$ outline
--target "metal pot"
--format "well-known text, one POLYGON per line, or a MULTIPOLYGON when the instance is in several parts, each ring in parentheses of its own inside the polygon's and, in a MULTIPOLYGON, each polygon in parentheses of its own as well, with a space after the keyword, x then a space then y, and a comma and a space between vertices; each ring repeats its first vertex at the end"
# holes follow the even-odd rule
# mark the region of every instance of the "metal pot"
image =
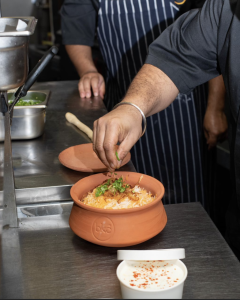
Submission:
MULTIPOLYGON (((28 106, 15 106, 13 113, 13 116, 11 130, 11 140, 26 140, 36 138, 42 135, 44 131, 44 129, 46 118, 46 110, 50 94, 50 91, 29 91, 26 96, 21 99, 27 102, 28 100, 37 101, 42 101, 40 104, 28 106)), ((5 137, 5 133, 4 116, 0 112, 0 142, 4 141, 5 137)), ((14 100, 14 93, 8 93, 8 100, 14 100)))
POLYGON ((26 80, 28 73, 28 52, 29 36, 33 34, 37 23, 37 20, 33 17, 27 17, 21 18, 15 17, 17 18, 0 18, 0 91, 5 91, 16 88, 24 84, 26 80), (22 21, 26 23, 26 27, 18 26, 22 21))

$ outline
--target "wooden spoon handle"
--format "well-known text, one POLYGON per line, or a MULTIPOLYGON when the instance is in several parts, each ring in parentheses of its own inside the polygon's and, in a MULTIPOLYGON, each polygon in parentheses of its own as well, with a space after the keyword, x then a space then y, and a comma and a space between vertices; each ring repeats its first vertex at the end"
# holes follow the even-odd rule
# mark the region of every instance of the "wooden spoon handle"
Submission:
POLYGON ((66 113, 65 118, 66 116, 67 121, 71 123, 77 127, 82 131, 92 140, 93 136, 93 131, 87 126, 80 121, 76 116, 71 113, 67 112, 69 113, 66 113))

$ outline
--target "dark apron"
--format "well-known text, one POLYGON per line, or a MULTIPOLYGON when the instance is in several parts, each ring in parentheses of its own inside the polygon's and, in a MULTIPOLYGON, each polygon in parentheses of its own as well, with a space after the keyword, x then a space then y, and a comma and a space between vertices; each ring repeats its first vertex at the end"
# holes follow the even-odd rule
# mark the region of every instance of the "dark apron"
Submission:
MULTIPOLYGON (((207 92, 205 86, 201 86, 195 91, 188 95, 179 94, 175 101, 165 110, 146 119, 148 124, 146 133, 131 150, 132 160, 138 172, 147 174, 156 178, 164 184, 166 191, 164 199, 164 204, 200 201, 208 211, 208 204, 205 198, 204 179, 207 182, 212 173, 210 169, 212 165, 208 155, 203 149, 202 122, 206 107, 207 92), (203 153, 208 157, 205 161, 207 169, 202 170, 204 158, 203 153)), ((98 34, 100 48, 107 66, 107 76, 106 80, 107 86, 105 101, 109 110, 123 98, 131 82, 144 63, 148 51, 148 47, 161 32, 174 21, 179 12, 179 8, 173 1, 165 0, 101 0, 98 18, 98 34)))

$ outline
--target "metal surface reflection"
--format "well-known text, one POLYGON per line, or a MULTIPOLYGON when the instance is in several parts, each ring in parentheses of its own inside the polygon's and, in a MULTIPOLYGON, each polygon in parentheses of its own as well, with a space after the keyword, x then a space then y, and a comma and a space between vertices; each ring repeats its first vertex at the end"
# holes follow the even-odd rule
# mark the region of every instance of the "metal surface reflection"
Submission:
MULTIPOLYGON (((59 153, 69 147, 76 145, 90 142, 88 137, 74 126, 68 123, 65 118, 65 113, 69 111, 73 113, 84 123, 91 128, 93 128, 93 122, 102 116, 107 113, 107 111, 100 96, 89 99, 80 99, 76 81, 74 82, 52 82, 35 84, 32 89, 35 90, 50 90, 51 94, 46 113, 46 122, 43 135, 37 139, 20 141, 12 141, 12 151, 17 199, 17 203, 29 203, 34 199, 34 195, 38 194, 38 201, 40 201, 40 192, 42 192, 43 198, 43 203, 47 199, 46 194, 57 195, 53 190, 56 187, 69 186, 69 188, 79 180, 91 174, 78 172, 68 169, 60 164, 58 157, 59 153), (24 198, 22 189, 31 189, 31 191, 26 192, 24 198), (38 188, 46 188, 48 189, 36 191, 38 188), (50 192, 49 187, 53 188, 50 192)), ((0 192, 3 188, 3 143, 0 143, 0 192)), ((135 171, 131 162, 124 166, 121 170, 135 171)))

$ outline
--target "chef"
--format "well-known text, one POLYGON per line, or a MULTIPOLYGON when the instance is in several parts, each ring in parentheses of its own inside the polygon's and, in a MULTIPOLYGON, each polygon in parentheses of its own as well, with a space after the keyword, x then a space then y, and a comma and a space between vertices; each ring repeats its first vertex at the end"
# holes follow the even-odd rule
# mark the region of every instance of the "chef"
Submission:
MULTIPOLYGON (((164 0, 160 1, 152 0, 65 0, 61 12, 63 41, 70 56, 80 76, 79 89, 81 97, 91 97, 92 93, 102 96, 109 111, 124 97, 131 82, 144 63, 147 55, 148 47, 183 11, 202 6, 203 0, 188 0, 184 1, 164 0), (95 65, 92 56, 91 47, 94 43, 95 32, 97 36, 102 55, 107 67, 106 79, 100 74, 95 65)), ((163 201, 166 204, 193 201, 200 201, 207 211, 211 202, 215 202, 213 198, 214 192, 207 188, 210 182, 210 186, 214 186, 216 154, 214 149, 209 152, 203 134, 203 119, 207 142, 210 148, 214 148, 218 139, 223 136, 227 129, 227 124, 224 109, 225 91, 222 79, 220 76, 209 83, 209 96, 207 85, 203 85, 188 94, 179 94, 176 100, 167 109, 148 118, 148 125, 145 133, 141 139, 136 143, 131 151, 133 163, 137 171, 157 178, 164 184, 166 191, 163 201)))
POLYGON ((143 115, 147 117, 165 109, 170 105, 179 93, 188 93, 195 87, 222 74, 224 79, 230 106, 230 118, 231 122, 230 131, 232 190, 232 197, 227 216, 227 238, 236 255, 240 258, 240 119, 239 115, 240 99, 240 0, 207 0, 202 9, 193 10, 183 15, 172 25, 165 30, 150 46, 148 56, 143 66, 133 81, 120 105, 112 111, 94 123, 94 150, 105 165, 112 171, 121 165, 116 158, 114 148, 115 144, 120 143, 118 154, 121 161, 141 136, 143 115))

